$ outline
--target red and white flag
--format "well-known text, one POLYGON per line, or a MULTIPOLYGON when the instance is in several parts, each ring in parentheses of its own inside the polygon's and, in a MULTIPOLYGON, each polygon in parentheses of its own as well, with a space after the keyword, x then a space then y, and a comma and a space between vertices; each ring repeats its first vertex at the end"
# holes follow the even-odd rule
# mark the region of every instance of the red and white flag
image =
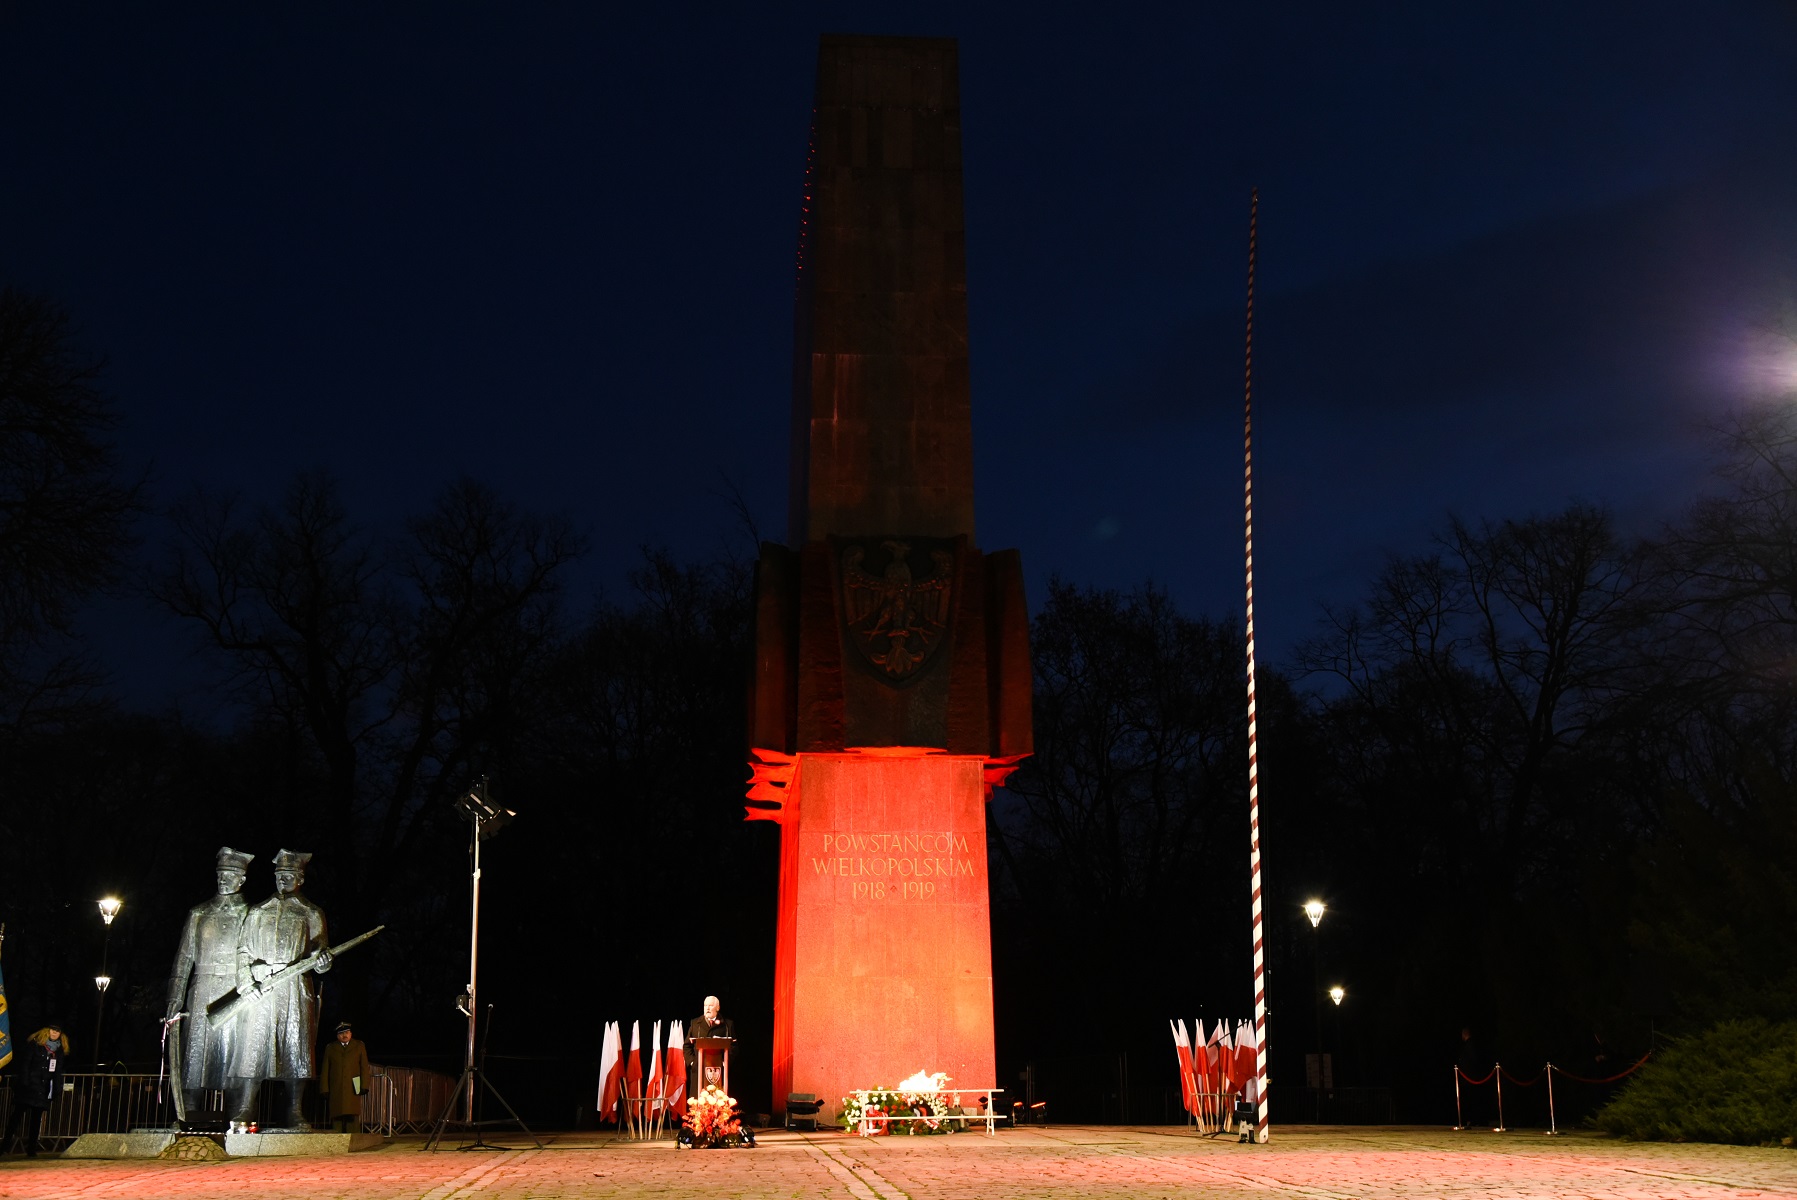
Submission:
POLYGON ((1186 1108, 1193 1113, 1198 1112, 1198 1096, 1202 1088, 1201 1074, 1203 1065, 1202 1044, 1195 1044, 1187 1032, 1185 1021, 1181 1019, 1176 1022, 1175 1035, 1180 1051, 1185 1076, 1186 1108))
POLYGON ((684 1059, 684 1037, 679 1021, 670 1022, 666 1059, 665 1076, 669 1110, 675 1117, 684 1117, 686 1113, 686 1075, 684 1059))
POLYGON ((663 1087, 661 1051, 660 1050, 662 1022, 657 1020, 652 1028, 650 1069, 644 1089, 644 1095, 655 1100, 661 1099, 663 1087))
POLYGON ((1236 1055, 1241 1087, 1245 1101, 1258 1104, 1259 1094, 1256 1034, 1252 1023, 1244 1022, 1237 1043, 1236 1055))
POLYGON ((1201 1018, 1195 1020, 1190 1052, 1193 1062, 1194 1079, 1196 1090, 1200 1093, 1208 1091, 1207 1070, 1208 1063, 1205 1045, 1205 1038, 1201 1018))
POLYGON ((619 1097, 622 1064, 619 1027, 615 1021, 605 1024, 602 1040, 602 1052, 599 1077, 598 1114, 601 1119, 615 1120, 619 1097))
POLYGON ((1183 1020, 1176 1023, 1170 1021, 1179 1069, 1181 1084, 1183 1106, 1187 1112, 1195 1112, 1195 1099, 1196 1085, 1192 1049, 1187 1036, 1183 1020))
POLYGON ((1213 1044, 1217 1057, 1217 1074, 1219 1085, 1219 1091, 1227 1093, 1235 1091, 1234 1050, 1230 1033, 1225 1029, 1223 1023, 1219 1022, 1216 1032, 1213 1036, 1213 1044))
POLYGON ((640 1022, 633 1021, 632 1035, 628 1054, 625 1061, 624 1079, 625 1083, 624 1093, 627 1098, 640 1098, 642 1094, 642 1063, 640 1053, 640 1022))

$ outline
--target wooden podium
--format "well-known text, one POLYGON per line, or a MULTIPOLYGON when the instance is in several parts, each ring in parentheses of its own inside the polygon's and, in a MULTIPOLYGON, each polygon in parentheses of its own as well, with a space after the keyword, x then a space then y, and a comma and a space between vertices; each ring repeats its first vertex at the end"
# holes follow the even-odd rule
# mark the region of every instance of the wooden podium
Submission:
POLYGON ((696 1091, 703 1091, 709 1082, 707 1073, 708 1067, 717 1074, 716 1085, 729 1095, 728 1071, 729 1051, 735 1039, 730 1037, 697 1037, 689 1040, 687 1046, 696 1053, 696 1091))

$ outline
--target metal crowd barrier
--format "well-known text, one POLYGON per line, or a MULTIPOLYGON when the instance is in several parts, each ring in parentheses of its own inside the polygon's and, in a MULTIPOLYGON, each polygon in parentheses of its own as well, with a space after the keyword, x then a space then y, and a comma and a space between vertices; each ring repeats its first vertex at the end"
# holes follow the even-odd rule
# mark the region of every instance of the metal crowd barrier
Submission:
POLYGON ((372 1065, 374 1087, 363 1097, 363 1129, 393 1136, 398 1133, 423 1133, 431 1131, 437 1119, 446 1109, 457 1084, 457 1078, 425 1069, 372 1065))
MULTIPOLYGON (((60 1149, 84 1133, 122 1133, 138 1128, 169 1128, 177 1120, 166 1077, 149 1074, 104 1073, 67 1073, 45 1114, 38 1138, 47 1149, 60 1149)), ((444 1074, 422 1069, 372 1066, 369 1090, 363 1096, 362 1129, 386 1135, 427 1132, 447 1105, 457 1080, 444 1074)), ((12 1079, 0 1079, 0 1131, 10 1126, 14 1109, 12 1079)), ((265 1089, 261 1097, 264 1123, 272 1117, 273 1089, 265 1089)), ((207 1107, 222 1117, 222 1095, 210 1093, 207 1107)), ((322 1101, 315 1098, 314 1107, 322 1117, 322 1101)), ((10 1149, 10 1138, 0 1151, 10 1149)), ((319 1128, 328 1127, 321 1118, 319 1128)))
MULTIPOLYGON (((127 1132, 133 1128, 167 1126, 175 1119, 167 1085, 159 1087, 156 1075, 84 1073, 62 1074, 60 1091, 55 1094, 40 1127, 40 1142, 48 1148, 59 1148, 88 1132, 127 1132)), ((11 1126, 14 1109, 14 1097, 10 1079, 0 1089, 0 1110, 4 1110, 3 1129, 11 1126)))

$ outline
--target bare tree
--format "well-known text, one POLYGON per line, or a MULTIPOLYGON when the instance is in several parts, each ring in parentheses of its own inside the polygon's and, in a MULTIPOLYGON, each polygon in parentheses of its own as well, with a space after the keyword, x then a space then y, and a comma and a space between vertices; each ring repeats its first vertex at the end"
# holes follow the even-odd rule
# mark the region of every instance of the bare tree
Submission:
POLYGON ((1724 455, 1719 471, 1729 490, 1697 502, 1686 520, 1670 531, 1664 552, 1679 581, 1682 616, 1691 635, 1688 654, 1706 676, 1722 671, 1756 692, 1783 692, 1797 681, 1793 651, 1797 649, 1797 418, 1787 406, 1774 406, 1744 416, 1719 431, 1724 455))
POLYGON ((302 827, 341 864, 341 892, 372 915, 386 900, 394 873, 386 867, 416 847, 432 814, 511 741, 530 712, 530 680, 555 644, 560 569, 581 550, 581 540, 564 521, 519 513, 483 486, 465 479, 447 487, 429 513, 410 522, 406 538, 383 544, 350 522, 328 477, 307 474, 294 482, 279 506, 246 515, 231 500, 199 494, 172 514, 178 537, 169 568, 152 581, 151 592, 172 612, 194 623, 250 711, 291 731, 298 763, 315 768, 315 785, 289 780, 276 796, 309 816, 302 827))
POLYGON ((1455 813, 1458 827, 1449 833, 1478 851, 1487 885, 1501 892, 1515 887, 1566 816, 1589 805, 1567 805, 1564 788, 1588 786, 1573 770, 1580 745, 1616 726, 1615 716, 1637 695, 1642 631, 1651 623, 1651 578, 1642 550, 1617 537, 1602 510, 1577 505, 1553 516, 1471 526, 1455 520, 1431 553, 1390 561, 1363 606, 1327 613, 1325 634, 1307 644, 1300 658, 1308 672, 1331 676, 1343 690, 1335 708, 1360 728, 1344 745, 1372 794, 1373 778, 1394 771, 1436 798, 1430 807, 1455 813))
MULTIPOLYGON (((994 972, 1021 995, 1055 994, 1055 1005, 1010 1008, 1015 1035, 1044 1047, 1072 1051, 1075 1031, 1119 1020, 1115 979, 1132 975, 1143 961, 1164 960, 1164 967, 1131 992, 1131 1008, 1156 1010, 1211 990, 1218 955, 1165 955, 1167 922, 1192 921, 1246 896, 1246 750, 1245 641, 1238 625, 1185 616, 1164 590, 1146 585, 1128 592, 1081 588, 1056 580, 1032 626, 1035 751, 993 799, 988 830, 994 861, 994 972)), ((1246 924, 1231 930, 1246 941, 1246 924)))
POLYGON ((1242 642, 1237 627, 1183 616, 1164 591, 1147 586, 1130 593, 1079 589, 1056 581, 1031 633, 1035 672, 1037 750, 1006 788, 1028 814, 1002 842, 1005 853, 1026 855, 1035 868, 1019 871, 1019 883, 1028 893, 1036 870, 1080 879, 1081 905, 1161 900, 1185 886, 1193 857, 1226 807, 1215 802, 1245 789, 1245 701, 1241 690, 1242 642))
POLYGON ((99 385, 102 361, 77 349, 67 312, 48 298, 0 288, 0 698, 0 714, 14 724, 55 709, 95 681, 96 676, 67 645, 71 618, 81 601, 116 582, 130 542, 130 524, 139 507, 139 485, 119 481, 117 455, 109 439, 118 419, 99 385))

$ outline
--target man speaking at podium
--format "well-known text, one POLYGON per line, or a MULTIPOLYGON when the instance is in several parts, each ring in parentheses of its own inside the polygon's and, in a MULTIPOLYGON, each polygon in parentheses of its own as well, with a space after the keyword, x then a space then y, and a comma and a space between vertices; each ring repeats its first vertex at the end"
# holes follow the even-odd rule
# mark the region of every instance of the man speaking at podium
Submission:
MULTIPOLYGON (((703 1016, 694 1019, 688 1024, 687 1039, 689 1044, 696 1038, 723 1037, 734 1038, 733 1020, 721 1017, 721 1004, 717 996, 707 996, 703 1003, 703 1016)), ((699 1053, 689 1051, 686 1058, 687 1084, 687 1094, 689 1098, 697 1094, 705 1082, 713 1083, 721 1088, 723 1084, 721 1077, 704 1082, 699 1079, 699 1053)))

